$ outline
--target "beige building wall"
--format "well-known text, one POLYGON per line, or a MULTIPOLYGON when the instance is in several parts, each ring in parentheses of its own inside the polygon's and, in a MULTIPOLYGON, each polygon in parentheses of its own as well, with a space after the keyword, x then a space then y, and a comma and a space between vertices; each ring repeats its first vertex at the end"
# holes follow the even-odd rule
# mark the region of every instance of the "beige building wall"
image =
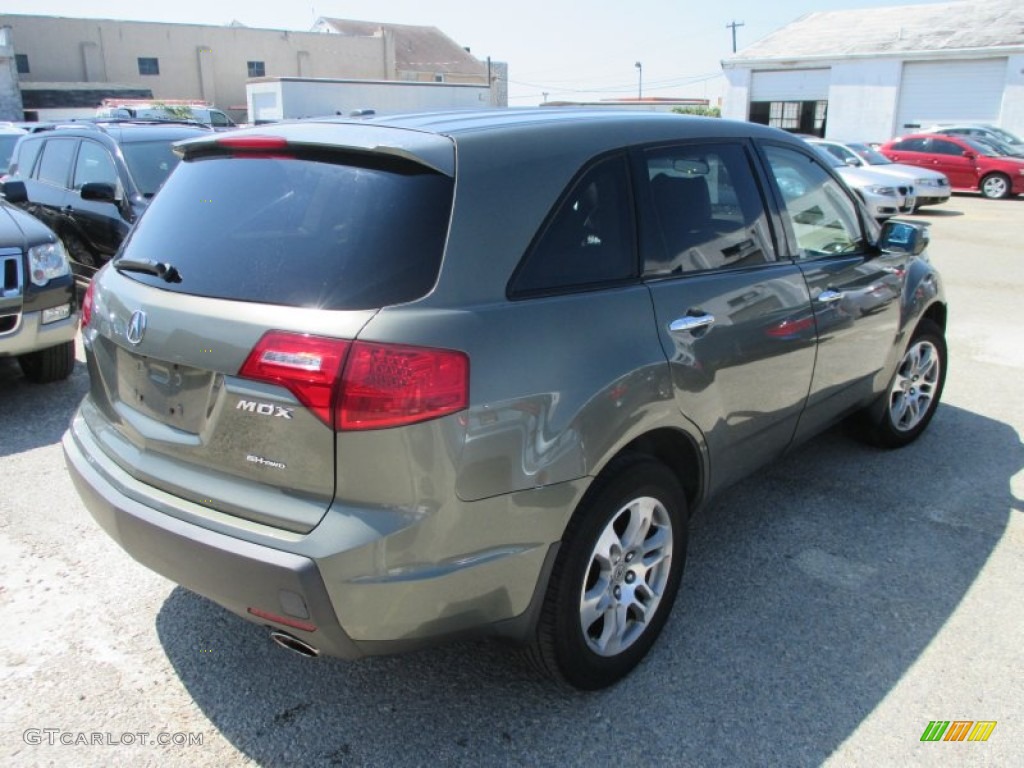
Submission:
POLYGON ((383 79, 394 77, 393 53, 388 52, 384 37, 356 37, 278 30, 0 14, 0 26, 10 26, 15 52, 28 56, 29 72, 19 75, 22 82, 111 82, 149 88, 157 99, 204 99, 223 109, 246 104, 247 61, 263 61, 265 76, 383 79), (140 75, 138 58, 156 58, 159 63, 159 75, 140 75))

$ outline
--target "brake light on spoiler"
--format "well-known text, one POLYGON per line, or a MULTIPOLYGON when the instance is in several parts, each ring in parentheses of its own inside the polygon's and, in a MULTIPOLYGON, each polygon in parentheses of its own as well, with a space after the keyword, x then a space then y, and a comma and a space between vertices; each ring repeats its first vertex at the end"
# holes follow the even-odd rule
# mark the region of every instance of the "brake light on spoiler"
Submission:
POLYGON ((277 384, 286 388, 323 422, 336 430, 367 430, 402 426, 429 420, 465 409, 468 405, 469 359, 460 351, 411 346, 343 340, 271 330, 261 338, 239 371, 239 377, 277 384))

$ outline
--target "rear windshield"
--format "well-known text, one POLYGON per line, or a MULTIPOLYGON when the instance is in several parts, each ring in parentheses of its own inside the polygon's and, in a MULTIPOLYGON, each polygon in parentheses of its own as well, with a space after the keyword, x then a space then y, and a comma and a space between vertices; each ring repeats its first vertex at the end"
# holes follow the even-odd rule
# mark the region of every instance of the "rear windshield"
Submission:
POLYGON ((367 309, 414 300, 430 292, 440 268, 452 202, 453 180, 411 163, 378 165, 353 162, 339 163, 289 157, 216 156, 185 161, 176 169, 137 225, 121 252, 126 259, 165 262, 177 268, 182 280, 173 284, 143 273, 125 272, 126 276, 157 287, 193 295, 323 309, 367 309))
POLYGON ((123 155, 132 177, 140 192, 147 198, 152 198, 179 162, 179 157, 171 150, 175 140, 126 142, 121 145, 123 155))

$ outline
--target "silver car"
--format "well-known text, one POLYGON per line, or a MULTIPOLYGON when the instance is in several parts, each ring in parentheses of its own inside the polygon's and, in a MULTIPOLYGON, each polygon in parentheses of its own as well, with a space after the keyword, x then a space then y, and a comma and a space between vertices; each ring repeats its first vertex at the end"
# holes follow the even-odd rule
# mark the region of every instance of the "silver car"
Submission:
POLYGON ((913 185, 915 193, 915 211, 921 207, 941 204, 950 200, 951 190, 949 179, 941 172, 921 167, 896 163, 865 143, 850 142, 846 143, 826 140, 810 142, 827 151, 852 168, 863 168, 890 173, 913 185))
POLYGON ((916 191, 911 181, 904 177, 871 168, 853 167, 840 160, 815 141, 811 140, 807 142, 817 151, 819 155, 850 187, 857 195, 875 219, 881 221, 896 215, 912 213, 916 207, 916 191))
POLYGON ((946 308, 941 279, 924 255, 927 228, 899 221, 879 226, 807 144, 766 126, 654 113, 493 110, 275 124, 180 143, 183 158, 114 259, 91 282, 82 311, 91 387, 63 440, 69 470, 92 516, 137 561, 266 629, 278 644, 306 656, 392 653, 474 634, 521 642, 539 668, 570 685, 591 690, 617 681, 643 658, 666 622, 681 583, 690 515, 723 488, 846 416, 874 444, 896 448, 919 437, 937 410, 946 371, 946 308), (856 313, 844 307, 876 279, 898 283, 898 296, 856 313))

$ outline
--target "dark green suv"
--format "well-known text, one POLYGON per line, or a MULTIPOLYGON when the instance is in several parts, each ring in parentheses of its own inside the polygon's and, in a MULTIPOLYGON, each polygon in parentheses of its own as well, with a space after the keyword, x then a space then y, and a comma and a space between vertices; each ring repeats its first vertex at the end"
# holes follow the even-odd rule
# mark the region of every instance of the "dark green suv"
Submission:
POLYGON ((683 573, 689 515, 721 489, 848 415, 875 444, 894 447, 916 440, 937 410, 946 370, 946 305, 939 276, 925 256, 926 227, 892 220, 880 228, 842 181, 806 143, 771 127, 667 114, 540 109, 443 113, 270 125, 184 142, 180 163, 113 261, 92 280, 82 313, 91 387, 62 443, 72 476, 93 517, 138 561, 269 630, 276 643, 305 655, 359 656, 395 652, 473 633, 520 641, 541 668, 581 689, 605 686, 625 675, 648 651, 669 615, 683 573))

